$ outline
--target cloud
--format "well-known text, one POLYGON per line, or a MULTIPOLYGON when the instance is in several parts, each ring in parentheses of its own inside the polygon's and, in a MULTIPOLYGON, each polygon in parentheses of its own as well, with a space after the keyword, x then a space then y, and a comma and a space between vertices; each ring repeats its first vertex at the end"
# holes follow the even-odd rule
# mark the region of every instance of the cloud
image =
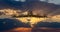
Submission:
POLYGON ((13 1, 18 1, 25 2, 27 0, 15 0, 13 1))
MULTIPOLYGON (((6 8, 7 6, 13 9, 19 9, 23 11, 27 11, 28 9, 29 11, 33 11, 39 15, 47 15, 49 17, 49 16, 60 15, 60 6, 59 5, 56 5, 51 3, 45 3, 45 2, 35 1, 35 2, 31 1, 30 2, 24 2, 24 4, 20 2, 11 2, 11 1, 6 3, 5 1, 4 3, 2 2, 2 4, 0 5, 3 8, 4 7, 6 8), (4 6, 2 6, 4 4, 4 6), (38 12, 40 12, 38 13, 38 12), (35 11, 36 11, 36 12, 35 11)), ((25 1, 25 0, 22 0, 22 1, 25 1)), ((20 0, 21 1, 21 0, 20 0)))

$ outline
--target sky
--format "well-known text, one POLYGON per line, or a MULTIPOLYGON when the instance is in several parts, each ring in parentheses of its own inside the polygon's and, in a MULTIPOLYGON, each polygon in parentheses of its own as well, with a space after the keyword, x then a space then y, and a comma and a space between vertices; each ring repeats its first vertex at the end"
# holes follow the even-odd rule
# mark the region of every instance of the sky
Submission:
MULTIPOLYGON (((49 3, 60 4, 60 0, 49 0, 49 3)), ((25 2, 27 0, 14 0, 17 1, 25 2)), ((39 0, 42 1, 47 1, 45 0, 39 0)))
MULTIPOLYGON (((60 4, 60 0, 49 0, 49 3, 60 4)), ((45 0, 40 0, 43 1, 47 1, 45 0)))
POLYGON ((27 0, 14 0, 17 1, 25 2, 27 0))

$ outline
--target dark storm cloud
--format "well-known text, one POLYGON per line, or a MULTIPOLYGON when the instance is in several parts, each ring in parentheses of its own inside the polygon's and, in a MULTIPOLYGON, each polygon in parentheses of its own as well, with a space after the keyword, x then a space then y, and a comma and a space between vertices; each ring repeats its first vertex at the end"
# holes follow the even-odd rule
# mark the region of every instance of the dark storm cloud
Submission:
POLYGON ((28 24, 26 24, 16 19, 10 19, 6 18, 4 19, 0 19, 0 31, 3 31, 12 29, 18 27, 30 27, 30 25, 28 24))
POLYGON ((45 15, 49 16, 52 15, 50 16, 55 15, 60 15, 60 10, 59 12, 60 6, 60 5, 56 5, 51 3, 41 2, 37 0, 36 1, 34 0, 35 1, 27 0, 25 2, 21 2, 17 1, 19 2, 15 1, 5 0, 0 0, 0 5, 1 3, 0 8, 4 9, 2 8, 7 8, 18 9, 26 11, 29 10, 29 11, 33 11, 37 10, 35 11, 39 10, 40 12, 38 13, 42 14, 46 14, 45 15), (40 10, 43 10, 42 13, 41 12, 40 10))

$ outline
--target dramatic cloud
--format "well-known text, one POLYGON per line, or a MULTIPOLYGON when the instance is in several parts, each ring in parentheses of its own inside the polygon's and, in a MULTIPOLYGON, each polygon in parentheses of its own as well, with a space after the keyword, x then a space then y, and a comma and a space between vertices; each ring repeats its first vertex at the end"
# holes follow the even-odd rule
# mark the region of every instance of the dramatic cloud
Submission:
MULTIPOLYGON (((2 2, 4 1, 0 2, 3 4, 0 5, 1 9, 7 8, 16 9, 20 9, 22 11, 33 11, 35 15, 36 14, 38 15, 42 16, 40 15, 44 16, 45 15, 49 17, 52 16, 56 15, 60 15, 60 5, 56 5, 51 3, 42 2, 35 0, 37 1, 32 1, 28 0, 28 1, 22 3, 22 2, 9 1, 7 3, 7 0, 6 1, 2 2), (28 2, 29 1, 31 2, 28 2)), ((23 1, 24 0, 22 0, 22 1, 23 1)))

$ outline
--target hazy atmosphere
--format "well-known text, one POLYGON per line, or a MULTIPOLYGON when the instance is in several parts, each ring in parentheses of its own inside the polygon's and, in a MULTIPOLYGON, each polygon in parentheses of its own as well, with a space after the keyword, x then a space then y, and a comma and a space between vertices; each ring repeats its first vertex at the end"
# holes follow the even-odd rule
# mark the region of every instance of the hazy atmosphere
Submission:
POLYGON ((1 3, 0 8, 0 31, 3 32, 60 32, 60 0, 0 0, 0 5, 1 3))

